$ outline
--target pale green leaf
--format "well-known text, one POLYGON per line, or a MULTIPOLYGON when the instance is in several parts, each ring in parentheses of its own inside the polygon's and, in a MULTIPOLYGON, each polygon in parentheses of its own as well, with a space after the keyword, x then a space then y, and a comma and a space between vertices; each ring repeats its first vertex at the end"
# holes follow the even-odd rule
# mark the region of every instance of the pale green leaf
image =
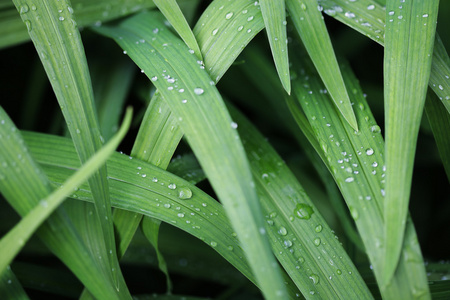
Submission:
POLYGON ((386 197, 384 203, 385 222, 384 227, 386 240, 385 257, 383 277, 383 284, 387 285, 395 272, 403 245, 403 238, 408 210, 416 143, 430 75, 431 63, 439 0, 405 2, 401 0, 392 0, 387 2, 386 13, 386 27, 384 67, 384 83, 386 142, 386 197))

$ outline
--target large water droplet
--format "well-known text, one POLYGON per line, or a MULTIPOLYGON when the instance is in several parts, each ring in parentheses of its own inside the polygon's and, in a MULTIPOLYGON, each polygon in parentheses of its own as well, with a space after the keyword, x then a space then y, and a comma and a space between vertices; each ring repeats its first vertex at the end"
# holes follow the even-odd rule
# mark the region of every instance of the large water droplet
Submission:
POLYGON ((295 208, 294 213, 298 218, 306 220, 310 219, 312 214, 314 213, 314 211, 312 207, 310 205, 302 203, 298 203, 295 208))
POLYGON ((179 190, 178 197, 179 199, 184 200, 190 199, 192 197, 192 193, 191 189, 190 189, 186 187, 181 187, 179 190))
POLYGON ((374 154, 374 150, 372 148, 368 148, 367 150, 366 148, 366 153, 369 157, 370 156, 374 154))
POLYGON ((29 8, 27 4, 23 4, 25 5, 20 6, 19 12, 21 13, 19 14, 24 14, 28 12, 29 10, 29 8))
POLYGON ((316 285, 319 283, 319 276, 316 274, 312 274, 309 276, 309 280, 310 278, 313 282, 315 286, 316 285))
POLYGON ((194 91, 195 94, 200 95, 204 93, 204 90, 201 88, 195 88, 194 91))

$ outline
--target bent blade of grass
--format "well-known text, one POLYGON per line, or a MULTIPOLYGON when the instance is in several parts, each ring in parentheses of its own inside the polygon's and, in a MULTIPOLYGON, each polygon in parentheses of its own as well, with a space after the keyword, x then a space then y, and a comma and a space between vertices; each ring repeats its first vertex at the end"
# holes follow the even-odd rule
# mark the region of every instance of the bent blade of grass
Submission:
POLYGON ((167 19, 183 40, 186 44, 194 53, 202 61, 202 55, 199 47, 196 40, 195 36, 190 28, 188 23, 176 1, 177 0, 153 0, 153 1, 161 12, 167 19))
POLYGON ((131 120, 131 111, 128 109, 123 125, 116 136, 92 157, 73 175, 58 189, 38 202, 40 203, 35 207, 12 229, 0 240, 0 246, 3 255, 0 260, 0 273, 6 268, 36 230, 50 215, 80 184, 84 182, 97 171, 97 169, 103 165, 119 144, 125 135, 129 127, 131 120))
MULTIPOLYGON (((4 197, 9 203, 21 216, 25 216, 30 211, 39 204, 40 200, 45 198, 53 191, 49 181, 39 166, 35 163, 16 128, 1 108, 0 110, 1 138, 0 157, 3 162, 0 172, 0 190, 4 197)), ((90 254, 89 250, 82 242, 79 234, 74 227, 72 222, 67 217, 67 213, 64 208, 59 207, 36 232, 44 243, 56 256, 64 262, 77 277, 97 298, 108 299, 118 299, 119 297, 115 287, 110 278, 104 276, 104 271, 90 254)), ((75 159, 79 162, 78 156, 74 155, 75 159)), ((51 148, 53 144, 47 144, 51 148)))
MULTIPOLYGON (((351 2, 344 0, 319 0, 319 4, 323 7, 324 12, 352 28, 382 45, 384 45, 385 29, 385 23, 386 17, 385 8, 380 4, 385 4, 386 0, 360 0, 355 2, 351 2)), ((441 40, 437 34, 436 34, 429 85, 440 99, 450 114, 450 59, 441 40)))
POLYGON ((260 133, 239 113, 235 109, 231 109, 232 115, 239 125, 239 131, 244 143, 251 165, 253 175, 267 221, 266 229, 272 241, 273 250, 282 265, 306 299, 315 298, 319 295, 322 299, 373 299, 360 275, 333 232, 326 223, 320 213, 308 197, 295 177, 275 151, 260 133))
MULTIPOLYGON (((105 22, 122 17, 143 9, 149 9, 156 6, 152 1, 132 0, 122 1, 124 0, 99 0, 95 1, 85 0, 71 0, 73 9, 77 19, 78 26, 82 27, 94 25, 98 26, 105 22)), ((30 37, 20 18, 17 14, 17 11, 12 4, 11 8, 0 12, 0 48, 11 46, 28 41, 30 37)), ((37 10, 36 4, 28 4, 28 10, 37 10)))
POLYGON ((280 274, 279 268, 271 251, 266 237, 260 229, 263 228, 263 220, 244 151, 229 115, 216 88, 208 75, 198 64, 195 58, 166 28, 158 13, 141 13, 122 22, 116 27, 100 27, 97 31, 113 38, 131 57, 149 78, 159 78, 153 82, 163 95, 172 111, 179 120, 182 129, 220 199, 223 203, 229 217, 241 241, 263 294, 269 299, 282 299, 286 293, 280 274), (147 42, 135 44, 142 39, 147 42))
POLYGON ((386 14, 386 27, 384 69, 384 83, 386 142, 386 196, 384 204, 385 221, 384 226, 386 242, 383 278, 382 284, 388 284, 396 269, 399 259, 403 243, 405 227, 408 210, 416 143, 424 105, 431 67, 431 62, 439 3, 439 0, 405 2, 401 0, 387 1, 386 14))
MULTIPOLYGON (((384 192, 384 144, 381 134, 380 127, 376 124, 357 81, 347 66, 341 66, 343 77, 348 89, 354 92, 349 96, 355 107, 355 114, 360 125, 359 131, 354 131, 330 103, 323 99, 328 97, 314 72, 310 63, 303 59, 302 63, 303 69, 296 68, 296 74, 300 74, 293 83, 293 94, 304 110, 317 142, 312 144, 321 157, 338 185, 361 236, 377 280, 381 286, 383 279, 385 247, 384 234, 383 196, 384 192)), ((423 261, 414 228, 409 218, 406 225, 407 233, 401 255, 401 261, 389 286, 384 286, 381 292, 386 299, 429 297, 429 293, 423 261)), ((312 138, 309 126, 306 131, 308 138, 312 138)), ((290 105, 291 109, 299 109, 299 107, 290 105)))
POLYGON ((317 0, 298 1, 294 0, 286 0, 286 4, 291 18, 298 33, 307 51, 335 104, 344 117, 355 130, 358 130, 358 126, 350 101, 333 49, 330 38, 321 13, 317 8, 317 0))
POLYGON ((220 0, 215 0, 207 8, 199 19, 193 31, 202 52, 206 69, 212 79, 217 83, 245 47, 264 27, 264 23, 259 6, 255 6, 254 2, 249 0, 238 0, 234 1, 220 0))
POLYGON ((284 88, 289 95, 291 91, 291 87, 289 69, 289 62, 287 42, 286 23, 286 17, 285 0, 260 0, 261 10, 272 54, 279 77, 284 88))
POLYGON ((21 284, 9 266, 5 269, 0 271, 0 292, 3 298, 6 299, 29 300, 29 298, 21 284))

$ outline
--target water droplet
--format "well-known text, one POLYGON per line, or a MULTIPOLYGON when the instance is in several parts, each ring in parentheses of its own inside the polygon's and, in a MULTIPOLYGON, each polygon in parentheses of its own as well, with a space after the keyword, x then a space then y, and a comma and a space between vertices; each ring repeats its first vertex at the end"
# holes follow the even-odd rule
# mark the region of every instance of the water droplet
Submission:
POLYGON ((64 21, 66 19, 62 16, 61 15, 58 19, 61 21, 64 21))
POLYGON ((342 273, 343 272, 339 269, 337 269, 336 272, 337 275, 341 275, 342 273))
POLYGON ((31 32, 32 30, 32 25, 31 21, 27 20, 24 21, 24 22, 27 28, 28 32, 31 32))
POLYGON ((423 14, 422 17, 424 18, 426 18, 430 15, 426 14, 423 14))
POLYGON ((38 10, 37 9, 37 8, 33 3, 31 6, 31 10, 34 11, 38 10))
POLYGON ((355 208, 351 206, 349 206, 350 213, 353 219, 356 220, 359 218, 359 214, 356 208, 355 208))
POLYGON ((306 11, 307 7, 304 3, 301 3, 301 9, 305 11, 306 11))
POLYGON ((232 18, 233 14, 233 12, 229 12, 226 16, 225 18, 228 20, 232 18))
POLYGON ((368 148, 367 150, 366 148, 366 155, 370 156, 374 154, 374 150, 372 148, 368 148))
POLYGON ((376 133, 377 133, 381 132, 381 128, 377 125, 374 125, 370 127, 371 132, 376 133))
POLYGON ((440 85, 437 87, 441 90, 445 90, 444 89, 442 85, 440 85))
POLYGON ((292 241, 288 240, 285 240, 284 243, 284 245, 288 248, 292 247, 293 244, 292 241))
POLYGON ((375 9, 375 5, 370 5, 366 7, 368 8, 366 9, 370 10, 374 10, 375 9))
POLYGON ((217 242, 213 241, 212 240, 210 244, 212 247, 216 247, 217 246, 217 242))
POLYGON ((29 10, 29 8, 27 4, 23 4, 25 5, 20 6, 19 12, 21 13, 19 14, 24 14, 28 12, 29 10))
POLYGON ((195 94, 200 95, 204 93, 204 90, 201 88, 195 88, 194 91, 195 94))
POLYGON ((247 21, 252 21, 254 18, 254 16, 251 16, 247 18, 247 21))
POLYGON ((354 178, 353 177, 349 177, 345 179, 345 182, 349 183, 354 181, 354 178))
POLYGON ((307 220, 311 218, 311 216, 314 212, 313 208, 310 205, 302 203, 298 203, 294 211, 294 215, 301 219, 307 220))
POLYGON ((176 189, 176 184, 172 183, 171 182, 168 186, 168 188, 173 190, 176 189))
POLYGON ((312 274, 309 276, 309 280, 310 279, 312 280, 314 285, 317 285, 319 282, 319 276, 316 274, 312 274))
POLYGON ((242 31, 243 30, 243 26, 239 26, 237 29, 238 31, 242 31))
POLYGON ((214 29, 212 32, 212 35, 216 35, 218 31, 218 29, 214 29))
POLYGON ((177 216, 181 218, 183 218, 185 216, 184 213, 178 213, 177 216))
POLYGON ((278 231, 279 234, 284 236, 287 235, 287 231, 285 227, 280 227, 278 231))
POLYGON ((170 208, 171 206, 171 205, 167 203, 165 204, 164 205, 165 208, 170 208))
POLYGON ((231 122, 231 126, 233 129, 237 129, 238 128, 238 124, 234 122, 231 122))
POLYGON ((319 238, 315 238, 314 240, 314 244, 317 246, 319 246, 321 243, 321 239, 319 238))
POLYGON ((179 190, 178 197, 179 199, 184 200, 190 199, 192 197, 192 193, 191 189, 190 189, 186 187, 181 187, 179 190))
POLYGON ((318 225, 315 227, 315 231, 317 232, 321 232, 323 230, 323 226, 322 225, 318 225))

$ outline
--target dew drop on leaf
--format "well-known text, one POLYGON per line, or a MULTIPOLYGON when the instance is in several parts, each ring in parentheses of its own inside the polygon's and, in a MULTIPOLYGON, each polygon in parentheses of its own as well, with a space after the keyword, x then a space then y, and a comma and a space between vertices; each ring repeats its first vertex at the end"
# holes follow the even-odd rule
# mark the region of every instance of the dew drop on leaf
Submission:
POLYGON ((308 220, 312 217, 311 216, 314 212, 313 208, 310 205, 302 203, 298 203, 300 204, 297 204, 295 209, 294 210, 294 215, 301 219, 308 220))
POLYGON ((178 198, 182 200, 186 200, 191 198, 192 197, 192 193, 191 189, 190 189, 186 187, 181 187, 179 190, 178 194, 178 198))

